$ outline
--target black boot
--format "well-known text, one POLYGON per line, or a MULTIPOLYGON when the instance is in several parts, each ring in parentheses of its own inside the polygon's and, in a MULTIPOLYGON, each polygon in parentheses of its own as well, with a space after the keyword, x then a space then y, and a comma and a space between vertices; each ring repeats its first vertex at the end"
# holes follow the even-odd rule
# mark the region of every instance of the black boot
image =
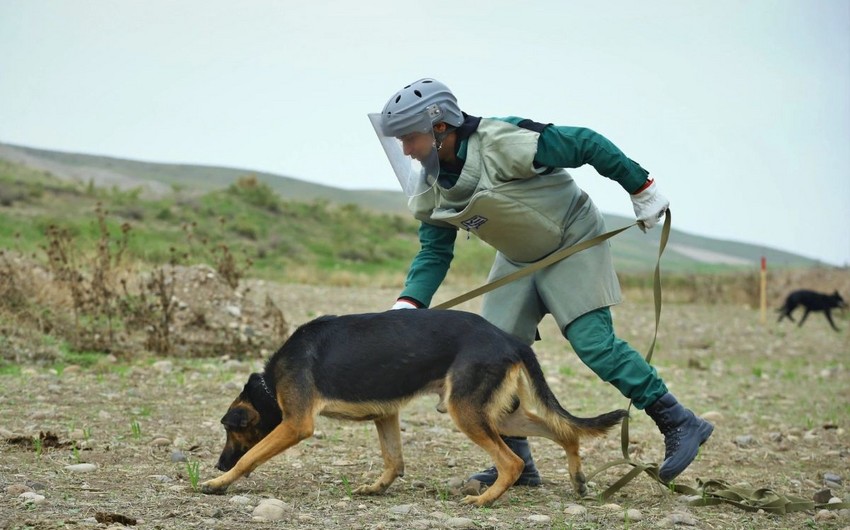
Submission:
POLYGON ((711 436, 714 427, 711 423, 698 417, 691 411, 679 404, 674 396, 668 392, 646 409, 646 413, 652 418, 665 438, 665 458, 659 470, 659 477, 665 484, 672 480, 688 467, 698 454, 699 447, 711 436))
MULTIPOLYGON (((541 485, 542 481, 533 460, 527 438, 502 436, 502 439, 509 448, 524 461, 525 466, 519 478, 515 481, 514 485, 531 486, 536 486, 541 485)), ((481 471, 469 477, 469 480, 476 480, 484 485, 491 486, 496 480, 498 476, 498 470, 494 466, 481 471)))

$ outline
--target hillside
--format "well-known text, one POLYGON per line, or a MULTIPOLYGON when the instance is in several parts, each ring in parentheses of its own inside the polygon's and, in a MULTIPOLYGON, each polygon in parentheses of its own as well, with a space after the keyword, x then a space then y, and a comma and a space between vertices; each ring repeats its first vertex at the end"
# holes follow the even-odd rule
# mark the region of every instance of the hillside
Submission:
MULTIPOLYGON (((380 215, 393 214, 406 215, 404 196, 399 192, 376 190, 347 190, 314 184, 288 177, 243 169, 155 163, 73 153, 43 150, 0 143, 0 160, 6 161, 6 177, 13 180, 18 175, 28 172, 50 175, 63 182, 133 193, 146 200, 161 201, 169 197, 185 200, 225 189, 240 179, 251 178, 273 191, 287 202, 349 204, 380 215)), ((713 272, 757 268, 760 257, 765 256, 772 267, 807 267, 819 265, 817 261, 787 252, 761 246, 702 237, 677 230, 673 228, 663 267, 669 272, 713 272)), ((655 230, 645 235, 635 228, 627 231, 611 241, 617 268, 622 272, 638 272, 651 270, 655 262, 660 231, 655 230)), ((632 219, 606 214, 607 225, 612 229, 632 223, 632 219)), ((409 234, 415 238, 415 226, 409 234)))

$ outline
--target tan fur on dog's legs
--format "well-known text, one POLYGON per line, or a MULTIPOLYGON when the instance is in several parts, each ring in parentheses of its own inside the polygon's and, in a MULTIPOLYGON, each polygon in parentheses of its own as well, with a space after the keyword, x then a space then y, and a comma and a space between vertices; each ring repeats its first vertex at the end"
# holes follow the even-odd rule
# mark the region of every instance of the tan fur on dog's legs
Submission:
POLYGON ((586 482, 586 478, 582 471, 582 465, 581 458, 579 454, 579 443, 577 439, 571 440, 561 440, 557 442, 564 448, 566 453, 568 462, 568 467, 571 481, 576 495, 580 497, 585 497, 588 493, 586 482))
POLYGON ((473 495, 466 496, 462 501, 467 504, 473 504, 480 507, 488 505, 495 501, 510 488, 519 477, 524 467, 524 461, 511 451, 500 437, 495 429, 481 423, 487 419, 481 417, 481 410, 475 407, 458 406, 458 403, 450 398, 448 402, 448 412, 460 430, 466 434, 470 439, 485 450, 491 457, 498 471, 498 477, 494 484, 483 493, 477 496, 473 495))
POLYGON ((205 482, 200 485, 203 493, 223 494, 231 483, 251 472, 257 467, 270 459, 303 440, 312 436, 314 428, 313 418, 308 416, 299 422, 292 418, 285 420, 274 429, 256 445, 243 455, 232 469, 216 478, 205 482))
POLYGON ((476 505, 480 507, 490 505, 505 493, 519 477, 524 467, 524 461, 511 451, 499 436, 492 437, 470 436, 477 444, 486 450, 493 460, 498 473, 498 477, 494 484, 488 488, 481 494, 476 496, 472 495, 467 496, 463 499, 463 503, 476 505))
POLYGON ((576 495, 580 497, 587 495, 586 479, 581 469, 581 458, 579 454, 579 444, 578 433, 574 433, 570 427, 562 425, 558 434, 555 427, 548 425, 543 418, 521 407, 502 419, 499 425, 499 432, 505 435, 514 436, 538 436, 550 439, 562 446, 566 453, 570 478, 576 495))
POLYGON ((353 493, 358 494, 379 494, 384 492, 394 481, 398 477, 404 475, 404 466, 400 432, 399 417, 397 413, 374 421, 378 432, 384 464, 384 471, 377 481, 370 485, 364 485, 355 489, 353 493))

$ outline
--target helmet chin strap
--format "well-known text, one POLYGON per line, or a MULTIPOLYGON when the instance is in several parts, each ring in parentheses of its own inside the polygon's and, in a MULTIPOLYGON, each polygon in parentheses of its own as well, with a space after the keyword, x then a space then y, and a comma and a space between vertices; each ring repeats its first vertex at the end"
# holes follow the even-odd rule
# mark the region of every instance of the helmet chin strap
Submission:
POLYGON ((435 139, 436 144, 436 148, 438 151, 441 149, 442 143, 447 137, 451 132, 456 129, 452 126, 447 125, 445 131, 441 133, 435 132, 437 131, 432 131, 435 139))

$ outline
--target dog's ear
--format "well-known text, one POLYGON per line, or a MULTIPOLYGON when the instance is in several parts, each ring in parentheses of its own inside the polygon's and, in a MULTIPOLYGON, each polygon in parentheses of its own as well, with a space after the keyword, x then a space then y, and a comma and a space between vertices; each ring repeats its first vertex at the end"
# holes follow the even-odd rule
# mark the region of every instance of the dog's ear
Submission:
POLYGON ((257 423, 260 415, 252 408, 241 406, 237 406, 229 410, 221 420, 221 422, 226 428, 240 430, 244 429, 257 423))

